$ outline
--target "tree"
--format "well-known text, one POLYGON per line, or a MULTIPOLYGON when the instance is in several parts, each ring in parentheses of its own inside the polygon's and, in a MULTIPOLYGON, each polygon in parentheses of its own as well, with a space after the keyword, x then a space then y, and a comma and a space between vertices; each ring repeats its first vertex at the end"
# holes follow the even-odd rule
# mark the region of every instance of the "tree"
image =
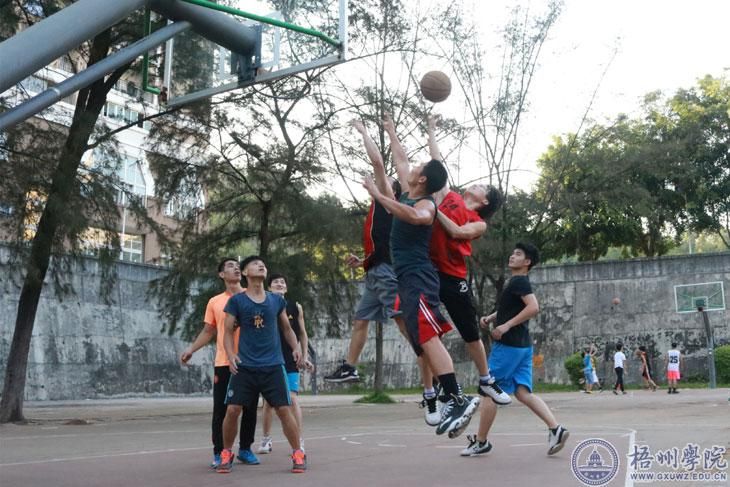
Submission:
POLYGON ((685 203, 687 224, 690 229, 696 232, 708 231, 716 234, 722 241, 726 248, 730 249, 730 108, 730 84, 726 78, 715 78, 709 75, 697 81, 697 86, 689 89, 681 89, 665 103, 665 109, 652 111, 651 116, 656 126, 664 129, 659 133, 674 149, 669 157, 681 168, 674 183, 674 190, 685 203))
MULTIPOLYGON (((331 256, 343 255, 354 233, 338 234, 336 230, 347 228, 347 213, 338 200, 329 196, 315 196, 316 189, 324 185, 327 158, 321 142, 332 113, 319 111, 310 94, 318 89, 328 68, 323 68, 267 83, 226 96, 222 100, 203 103, 207 110, 186 110, 153 131, 151 165, 157 181, 156 192, 161 199, 188 198, 203 191, 206 195, 205 207, 191 211, 183 221, 183 235, 178 245, 169 241, 174 248, 172 273, 154 285, 153 293, 160 301, 166 332, 175 333, 182 323, 183 335, 188 336, 199 328, 199 311, 217 286, 216 279, 200 279, 209 274, 219 256, 256 253, 265 259, 272 270, 287 262, 293 292, 302 298, 307 290, 303 278, 315 275, 330 276, 338 267, 331 256), (200 289, 191 306, 187 298, 190 287, 200 289), (178 148, 183 142, 192 148, 181 153, 178 148)), ((286 5, 279 5, 284 18, 295 22, 316 6, 308 5, 298 10, 286 5)), ((303 58, 308 58, 318 45, 284 39, 303 58)))
POLYGON ((518 144, 522 118, 529 106, 530 87, 538 69, 541 50, 562 10, 562 2, 552 0, 539 12, 518 5, 512 9, 507 24, 501 31, 500 53, 494 54, 483 45, 479 20, 463 12, 457 4, 451 4, 452 15, 443 16, 438 31, 451 34, 449 42, 441 45, 441 51, 444 58, 449 60, 458 86, 465 100, 468 117, 462 124, 475 142, 480 165, 484 168, 485 180, 499 189, 505 196, 505 206, 496 216, 486 237, 487 241, 476 246, 470 277, 477 285, 478 298, 485 298, 484 276, 494 286, 498 296, 505 281, 504 263, 517 237, 523 235, 524 224, 518 220, 529 216, 519 213, 512 216, 511 182, 515 150, 518 144), (517 223, 516 228, 505 222, 517 223))
MULTIPOLYGON (((85 166, 82 161, 89 147, 92 136, 103 137, 109 130, 96 124, 108 93, 130 66, 122 66, 106 77, 79 91, 69 128, 63 127, 49 119, 38 117, 25 122, 7 132, 2 147, 7 159, 7 172, 0 183, 0 196, 15 209, 5 228, 14 230, 16 256, 24 272, 13 337, 8 357, 0 410, 0 422, 23 421, 23 403, 28 357, 37 308, 52 256, 54 260, 52 276, 57 284, 64 285, 63 274, 73 256, 78 254, 84 239, 84 232, 92 225, 108 231, 105 235, 107 247, 101 249, 101 257, 108 271, 113 255, 118 255, 119 242, 110 225, 119 218, 115 197, 120 185, 113 170, 117 161, 114 142, 109 138, 99 149, 107 153, 106 161, 96 166, 85 166)), ((99 62, 112 52, 137 39, 140 19, 136 18, 106 30, 80 47, 68 61, 85 67, 99 62)), ((30 2, 6 2, 0 9, 3 37, 9 37, 17 30, 63 8, 68 2, 48 0, 30 2)))

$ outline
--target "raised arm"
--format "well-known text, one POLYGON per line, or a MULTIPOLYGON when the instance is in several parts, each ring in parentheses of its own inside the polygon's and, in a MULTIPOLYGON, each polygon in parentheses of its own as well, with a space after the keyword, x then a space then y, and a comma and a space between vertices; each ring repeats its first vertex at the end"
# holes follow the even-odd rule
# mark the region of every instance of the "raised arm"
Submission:
POLYGON ((380 192, 371 178, 366 177, 362 184, 376 201, 377 201, 390 213, 395 217, 407 223, 415 225, 430 225, 434 220, 436 209, 432 201, 424 200, 419 201, 412 207, 399 202, 384 195, 380 192))
POLYGON ((441 161, 443 160, 438 145, 435 135, 436 121, 437 123, 438 116, 434 115, 429 115, 427 118, 427 129, 428 143, 429 151, 431 159, 435 159, 441 161))
POLYGON ((408 178, 410 171, 409 161, 405 151, 397 136, 394 124, 389 114, 385 114, 383 122, 384 129, 389 137, 391 150, 399 181, 403 192, 405 193, 409 191, 408 178))
POLYGON ((460 226, 455 223, 449 218, 441 212, 437 212, 437 218, 442 227, 451 238, 463 240, 472 240, 478 238, 485 233, 487 226, 484 221, 469 222, 460 226))
POLYGON ((369 135, 363 123, 358 120, 353 120, 352 125, 361 135, 367 154, 373 167, 375 182, 381 193, 393 199, 394 195, 386 173, 382 156, 375 143, 369 135))

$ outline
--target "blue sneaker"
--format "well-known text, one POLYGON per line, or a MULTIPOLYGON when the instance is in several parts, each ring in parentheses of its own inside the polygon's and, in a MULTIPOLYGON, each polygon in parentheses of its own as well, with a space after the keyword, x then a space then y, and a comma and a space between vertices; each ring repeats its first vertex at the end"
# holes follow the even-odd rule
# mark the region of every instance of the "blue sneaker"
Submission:
POLYGON ((211 470, 212 469, 217 469, 221 464, 221 455, 219 454, 214 454, 213 456, 213 460, 210 465, 211 470))
POLYGON ((242 463, 250 465, 256 465, 260 464, 260 461, 252 451, 248 449, 244 450, 239 450, 237 457, 242 463))

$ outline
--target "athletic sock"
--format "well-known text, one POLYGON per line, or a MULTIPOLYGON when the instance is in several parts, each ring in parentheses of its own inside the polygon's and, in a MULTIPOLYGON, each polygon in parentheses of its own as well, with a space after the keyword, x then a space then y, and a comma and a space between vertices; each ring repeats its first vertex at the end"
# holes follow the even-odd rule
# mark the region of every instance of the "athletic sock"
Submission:
POLYGON ((432 387, 427 389, 425 387, 424 390, 424 397, 427 399, 431 399, 437 396, 434 388, 432 387))
POLYGON ((455 373, 452 372, 438 376, 440 382, 444 391, 448 395, 460 396, 460 390, 456 378, 455 373))
POLYGON ((480 375, 479 378, 480 382, 485 383, 489 383, 492 378, 491 374, 486 374, 488 375, 480 375))

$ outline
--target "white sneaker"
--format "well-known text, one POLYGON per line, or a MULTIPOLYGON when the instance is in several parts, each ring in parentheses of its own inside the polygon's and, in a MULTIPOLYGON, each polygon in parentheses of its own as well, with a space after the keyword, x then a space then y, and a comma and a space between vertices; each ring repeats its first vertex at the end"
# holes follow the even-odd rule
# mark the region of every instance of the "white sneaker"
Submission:
POLYGON ((257 453, 262 454, 266 454, 271 453, 272 449, 272 438, 267 436, 262 438, 261 443, 257 451, 257 453))
POLYGON ((438 408, 438 399, 435 395, 433 398, 428 398, 424 395, 422 400, 420 404, 420 407, 425 409, 425 422, 430 426, 436 426, 440 423, 441 419, 441 414, 438 408))
POLYGON ((566 429, 559 424, 555 431, 549 430, 549 446, 548 455, 552 455, 560 451, 564 447, 566 442, 569 437, 569 433, 567 429, 566 429))
POLYGON ((480 380, 478 388, 478 391, 481 396, 490 397, 497 405, 509 405, 512 401, 509 395, 502 390, 496 382, 494 378, 490 377, 488 381, 485 382, 480 380))
POLYGON ((487 440, 483 443, 479 442, 476 435, 470 436, 467 437, 469 443, 468 447, 463 450, 460 454, 462 456, 469 457, 487 453, 491 451, 492 447, 491 443, 487 440))

